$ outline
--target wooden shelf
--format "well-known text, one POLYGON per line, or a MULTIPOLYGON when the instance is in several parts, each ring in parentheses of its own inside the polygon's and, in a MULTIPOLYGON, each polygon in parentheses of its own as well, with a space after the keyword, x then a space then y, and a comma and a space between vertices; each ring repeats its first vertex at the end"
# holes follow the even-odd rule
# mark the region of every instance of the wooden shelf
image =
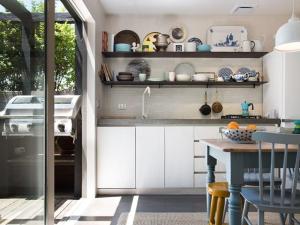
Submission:
POLYGON ((107 58, 137 58, 141 57, 146 58, 260 58, 267 54, 269 52, 102 52, 103 56, 107 58))
POLYGON ((250 81, 244 82, 216 82, 212 81, 208 82, 185 81, 184 82, 178 81, 177 82, 163 81, 158 82, 150 81, 140 82, 142 81, 103 81, 103 84, 111 86, 111 87, 116 86, 137 86, 135 87, 142 86, 156 86, 160 87, 164 86, 171 87, 177 86, 194 87, 201 86, 212 87, 216 86, 225 87, 251 87, 256 88, 254 87, 262 85, 268 82, 265 81, 255 82, 250 81))

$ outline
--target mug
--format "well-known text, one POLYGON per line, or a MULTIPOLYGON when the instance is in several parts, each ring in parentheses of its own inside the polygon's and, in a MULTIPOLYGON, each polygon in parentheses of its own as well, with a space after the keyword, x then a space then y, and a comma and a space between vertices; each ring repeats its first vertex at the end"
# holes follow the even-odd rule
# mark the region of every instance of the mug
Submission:
POLYGON ((146 79, 146 74, 142 73, 140 73, 139 76, 139 80, 141 81, 145 81, 146 79))
POLYGON ((188 52, 195 52, 196 50, 196 43, 194 42, 189 42, 185 43, 185 51, 188 52))
POLYGON ((176 72, 169 72, 168 76, 168 80, 174 82, 175 80, 175 76, 176 78, 175 73, 176 72))
POLYGON ((245 52, 249 52, 253 51, 253 50, 255 47, 255 43, 254 41, 246 40, 244 42, 243 40, 242 47, 242 51, 245 52))
POLYGON ((263 42, 260 40, 253 40, 253 41, 255 44, 253 51, 256 52, 262 52, 263 50, 263 42))

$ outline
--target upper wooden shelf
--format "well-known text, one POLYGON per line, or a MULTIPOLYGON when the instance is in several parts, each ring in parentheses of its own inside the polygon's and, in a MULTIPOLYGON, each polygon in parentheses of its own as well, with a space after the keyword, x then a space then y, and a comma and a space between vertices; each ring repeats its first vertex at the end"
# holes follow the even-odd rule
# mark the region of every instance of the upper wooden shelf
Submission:
POLYGON ((260 58, 267 54, 269 52, 102 52, 103 56, 107 58, 136 58, 140 57, 147 58, 260 58))

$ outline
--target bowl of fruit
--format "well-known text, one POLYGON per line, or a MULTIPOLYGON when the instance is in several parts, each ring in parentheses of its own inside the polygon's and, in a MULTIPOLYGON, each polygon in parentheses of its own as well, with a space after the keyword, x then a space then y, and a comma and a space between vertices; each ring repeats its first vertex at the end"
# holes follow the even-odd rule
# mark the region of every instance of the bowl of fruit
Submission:
POLYGON ((228 138, 230 140, 236 143, 245 144, 251 143, 255 143, 256 142, 252 140, 252 134, 257 131, 257 128, 255 124, 250 124, 245 127, 240 127, 240 126, 237 122, 233 121, 227 125, 227 127, 222 129, 222 134, 228 138))

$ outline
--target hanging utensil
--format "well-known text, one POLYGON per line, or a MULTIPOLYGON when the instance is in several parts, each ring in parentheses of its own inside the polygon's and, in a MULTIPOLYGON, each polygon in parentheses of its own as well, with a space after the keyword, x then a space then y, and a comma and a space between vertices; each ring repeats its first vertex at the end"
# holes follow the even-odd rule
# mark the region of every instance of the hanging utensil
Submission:
POLYGON ((215 113, 221 113, 223 109, 223 108, 222 104, 218 101, 218 91, 216 88, 216 100, 212 105, 212 111, 215 113))
POLYGON ((205 115, 209 115, 211 112, 211 108, 207 103, 207 91, 205 91, 205 104, 201 106, 201 108, 199 110, 201 114, 205 115))

